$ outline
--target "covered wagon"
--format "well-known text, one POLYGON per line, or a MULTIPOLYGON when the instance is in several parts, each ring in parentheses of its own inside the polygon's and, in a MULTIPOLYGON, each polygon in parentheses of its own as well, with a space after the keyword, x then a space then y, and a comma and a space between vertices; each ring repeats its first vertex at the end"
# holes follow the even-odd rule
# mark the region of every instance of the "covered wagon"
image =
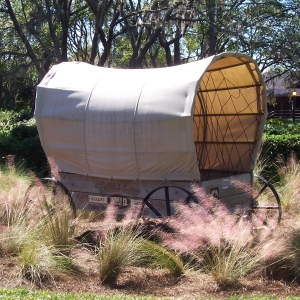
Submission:
MULTIPOLYGON (((172 215, 173 211, 172 201, 194 201, 192 185, 197 184, 210 194, 226 204, 232 210, 257 207, 257 196, 269 186, 276 192, 268 182, 261 177, 263 185, 258 195, 254 197, 245 192, 237 183, 253 185, 253 169, 261 143, 263 130, 267 114, 265 84, 257 65, 253 59, 243 54, 227 52, 179 66, 151 69, 116 69, 99 67, 80 62, 66 62, 53 66, 37 88, 35 114, 39 134, 42 146, 48 158, 57 170, 55 177, 47 179, 64 188, 75 208, 102 212, 110 202, 117 205, 121 214, 133 206, 141 209, 142 215, 152 217, 172 215)), ((268 209, 280 208, 279 198, 276 193, 275 205, 264 206, 268 209)))

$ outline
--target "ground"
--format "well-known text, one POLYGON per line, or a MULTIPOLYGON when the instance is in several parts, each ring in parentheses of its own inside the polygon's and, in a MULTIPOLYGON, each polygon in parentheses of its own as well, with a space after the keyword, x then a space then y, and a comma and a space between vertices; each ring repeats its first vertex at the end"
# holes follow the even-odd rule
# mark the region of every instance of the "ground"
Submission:
POLYGON ((54 291, 78 293, 88 292, 101 295, 127 294, 128 295, 151 295, 161 297, 172 297, 184 299, 222 299, 234 295, 239 295, 256 296, 263 295, 276 296, 282 299, 288 296, 296 296, 300 295, 300 289, 299 285, 277 281, 266 280, 259 276, 251 276, 242 280, 235 286, 230 287, 225 290, 218 288, 214 283, 213 279, 206 275, 202 275, 188 274, 178 280, 170 275, 167 271, 146 269, 142 268, 130 268, 125 271, 123 275, 115 286, 100 285, 94 263, 85 252, 77 251, 76 255, 78 259, 84 267, 84 276, 76 277, 61 276, 53 279, 52 281, 46 282, 41 286, 33 285, 27 280, 20 277, 18 269, 14 263, 2 258, 1 263, 0 286, 5 288, 16 287, 25 287, 33 289, 45 289, 54 291))
POLYGON ((33 289, 45 289, 54 291, 78 293, 88 292, 100 295, 124 294, 129 295, 151 295, 159 297, 171 297, 183 299, 222 299, 234 295, 240 295, 255 296, 264 295, 275 296, 282 299, 288 296, 300 296, 300 285, 296 283, 289 283, 282 281, 268 280, 259 273, 251 275, 241 280, 233 286, 223 289, 219 288, 215 283, 212 277, 206 274, 198 275, 193 272, 189 272, 180 279, 171 276, 168 271, 155 269, 136 267, 127 268, 118 281, 114 286, 101 285, 99 281, 99 277, 97 273, 97 264, 92 254, 81 246, 73 250, 72 255, 81 270, 80 276, 62 276, 56 277, 49 281, 45 282, 41 285, 36 285, 21 277, 18 267, 14 259, 9 259, 4 257, 0 257, 0 287, 6 288, 19 287, 25 287, 33 289))

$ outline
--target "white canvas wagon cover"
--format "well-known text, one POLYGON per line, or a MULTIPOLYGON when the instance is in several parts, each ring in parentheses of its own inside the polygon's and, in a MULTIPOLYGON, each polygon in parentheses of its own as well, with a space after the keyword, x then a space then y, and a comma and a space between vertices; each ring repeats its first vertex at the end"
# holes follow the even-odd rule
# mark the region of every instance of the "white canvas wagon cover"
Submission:
POLYGON ((73 173, 104 178, 154 180, 200 180, 200 169, 214 169, 227 168, 233 171, 248 172, 252 170, 260 142, 266 114, 266 102, 264 81, 255 62, 246 55, 234 53, 224 53, 212 57, 178 66, 165 68, 129 70, 98 67, 79 62, 66 62, 53 66, 37 88, 35 116, 42 145, 47 156, 53 160, 61 172, 73 173), (205 148, 206 144, 213 144, 213 139, 218 144, 235 141, 235 150, 225 150, 217 147, 205 148), (236 118, 236 113, 241 113, 243 117, 236 118), (227 101, 229 90, 231 102, 227 101))

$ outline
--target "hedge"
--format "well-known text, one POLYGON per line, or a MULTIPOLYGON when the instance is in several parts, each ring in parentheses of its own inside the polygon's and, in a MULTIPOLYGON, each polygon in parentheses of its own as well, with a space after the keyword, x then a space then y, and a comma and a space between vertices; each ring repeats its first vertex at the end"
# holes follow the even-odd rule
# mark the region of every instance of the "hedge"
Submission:
POLYGON ((261 151, 264 155, 264 157, 274 158, 274 159, 280 155, 285 160, 287 160, 289 156, 293 153, 294 153, 299 161, 300 157, 300 134, 289 134, 277 135, 273 134, 269 135, 265 134, 263 140, 262 151, 261 151))

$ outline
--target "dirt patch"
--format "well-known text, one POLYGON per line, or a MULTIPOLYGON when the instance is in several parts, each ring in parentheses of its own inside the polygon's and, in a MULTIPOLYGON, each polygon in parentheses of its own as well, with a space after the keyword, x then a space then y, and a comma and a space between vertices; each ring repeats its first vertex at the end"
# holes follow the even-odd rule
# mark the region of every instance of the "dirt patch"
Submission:
MULTIPOLYGON (((76 265, 79 266, 80 272, 77 276, 69 276, 63 275, 57 276, 45 282, 41 285, 36 285, 25 279, 21 275, 15 258, 10 258, 0 257, 0 287, 6 288, 23 287, 33 289, 45 289, 53 291, 79 293, 87 292, 100 295, 113 295, 117 294, 128 295, 151 295, 159 297, 168 297, 184 299, 223 299, 233 295, 237 295, 241 296, 246 295, 251 297, 265 295, 277 297, 281 299, 290 296, 296 296, 300 295, 300 285, 296 283, 289 283, 282 281, 268 280, 259 273, 253 274, 241 280, 234 285, 230 286, 225 290, 218 287, 212 277, 206 274, 198 274, 192 271, 188 272, 182 277, 178 279, 165 270, 137 267, 133 267, 127 268, 121 276, 116 284, 112 286, 101 284, 98 273, 97 266, 97 262, 91 250, 79 246, 72 250, 72 257, 76 265)), ((96 231, 100 224, 91 222, 90 224, 82 223, 77 227, 78 231, 78 236, 88 230, 96 231)))
POLYGON ((27 280, 21 277, 16 262, 12 259, 0 258, 0 286, 5 288, 20 287, 25 287, 33 289, 46 289, 54 291, 78 293, 88 292, 100 295, 113 295, 117 294, 136 295, 150 295, 162 297, 169 297, 185 299, 222 299, 234 295, 245 295, 253 297, 263 295, 275 296, 281 298, 289 296, 296 296, 300 294, 300 288, 298 284, 286 283, 282 281, 275 281, 267 280, 257 274, 248 277, 242 280, 234 286, 230 286, 226 290, 218 288, 211 277, 205 274, 200 275, 193 272, 189 272, 181 278, 174 278, 168 271, 155 269, 136 267, 127 268, 115 285, 111 286, 105 285, 101 285, 97 271, 97 263, 89 251, 81 249, 74 249, 73 256, 76 262, 80 267, 82 273, 77 276, 58 276, 40 286, 31 283, 27 280))

